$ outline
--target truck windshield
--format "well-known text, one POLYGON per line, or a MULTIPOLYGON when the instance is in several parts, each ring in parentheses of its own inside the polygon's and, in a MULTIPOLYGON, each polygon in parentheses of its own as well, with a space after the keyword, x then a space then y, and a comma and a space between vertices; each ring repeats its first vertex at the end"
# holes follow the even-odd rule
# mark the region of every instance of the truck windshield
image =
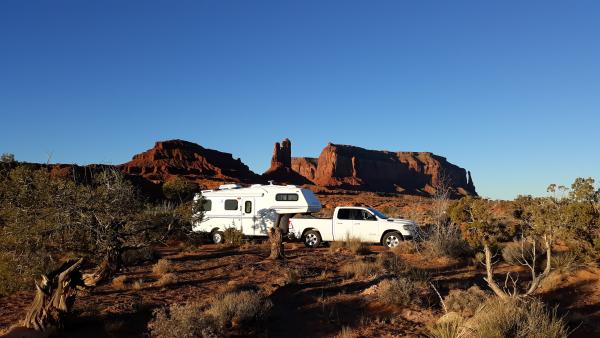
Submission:
POLYGON ((369 212, 370 211, 378 217, 378 218, 383 219, 388 219, 389 217, 383 213, 377 210, 372 208, 368 208, 369 212))

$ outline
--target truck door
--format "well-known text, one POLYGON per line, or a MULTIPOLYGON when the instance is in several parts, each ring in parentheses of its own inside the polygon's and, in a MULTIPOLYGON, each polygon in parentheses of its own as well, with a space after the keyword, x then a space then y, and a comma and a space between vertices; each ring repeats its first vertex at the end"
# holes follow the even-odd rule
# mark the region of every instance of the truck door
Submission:
POLYGON ((356 209, 356 220, 353 224, 352 232, 355 237, 359 237, 362 241, 369 242, 379 242, 379 228, 377 219, 374 214, 369 211, 365 209, 356 209))
POLYGON ((252 236, 260 235, 259 230, 256 224, 255 207, 253 198, 243 198, 241 208, 242 206, 241 223, 242 229, 244 234, 252 236))
POLYGON ((355 217, 355 209, 349 208, 339 208, 333 220, 333 239, 336 241, 340 241, 344 240, 348 236, 353 236, 353 227, 355 222, 358 222, 354 219, 355 217))

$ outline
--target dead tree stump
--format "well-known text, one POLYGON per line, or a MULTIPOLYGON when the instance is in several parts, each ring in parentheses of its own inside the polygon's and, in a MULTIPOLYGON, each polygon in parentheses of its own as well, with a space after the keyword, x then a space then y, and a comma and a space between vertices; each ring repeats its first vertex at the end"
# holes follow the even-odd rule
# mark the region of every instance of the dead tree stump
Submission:
POLYGON ((71 310, 75 300, 76 287, 84 286, 79 268, 84 258, 77 260, 71 260, 65 263, 59 268, 46 275, 41 275, 41 281, 35 281, 36 293, 24 319, 21 324, 23 327, 45 332, 52 328, 62 328, 64 316, 71 310))
POLYGON ((271 249, 269 258, 274 260, 283 259, 284 257, 283 234, 282 230, 278 227, 271 227, 268 232, 269 240, 271 245, 271 249))

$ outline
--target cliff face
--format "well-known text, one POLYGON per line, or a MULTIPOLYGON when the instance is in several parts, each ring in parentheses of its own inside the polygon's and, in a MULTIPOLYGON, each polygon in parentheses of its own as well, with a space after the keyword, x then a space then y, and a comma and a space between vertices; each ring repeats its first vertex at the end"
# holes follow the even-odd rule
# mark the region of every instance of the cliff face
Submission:
POLYGON ((445 158, 428 152, 395 152, 368 150, 353 146, 329 144, 323 150, 315 164, 314 159, 300 158, 293 160, 293 166, 296 171, 317 185, 326 187, 359 190, 389 192, 398 192, 429 195, 434 193, 443 179, 454 195, 476 195, 475 188, 471 181, 467 182, 467 174, 466 170, 448 162, 445 158))
POLYGON ((254 173, 239 159, 234 159, 231 154, 205 148, 193 143, 181 140, 171 140, 156 143, 154 147, 144 152, 133 156, 131 161, 117 166, 129 175, 138 175, 153 181, 164 181, 173 176, 184 176, 189 179, 196 180, 205 178, 241 182, 256 180, 260 177, 254 173))

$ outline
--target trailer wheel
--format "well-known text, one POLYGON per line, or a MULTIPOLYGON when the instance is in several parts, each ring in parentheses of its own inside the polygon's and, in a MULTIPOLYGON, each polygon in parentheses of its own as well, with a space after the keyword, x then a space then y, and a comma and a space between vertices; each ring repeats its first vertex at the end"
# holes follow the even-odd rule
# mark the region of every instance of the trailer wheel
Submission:
POLYGON ((319 232, 314 230, 308 230, 303 236, 303 241, 306 247, 312 248, 316 248, 320 245, 322 240, 321 236, 319 232))
POLYGON ((398 246, 401 240, 402 241, 403 240, 402 236, 399 232, 393 231, 384 235, 382 242, 383 245, 388 248, 392 248, 398 246))
POLYGON ((213 232, 212 232, 211 236, 213 243, 218 244, 220 244, 224 242, 224 233, 221 231, 215 231, 213 232))

